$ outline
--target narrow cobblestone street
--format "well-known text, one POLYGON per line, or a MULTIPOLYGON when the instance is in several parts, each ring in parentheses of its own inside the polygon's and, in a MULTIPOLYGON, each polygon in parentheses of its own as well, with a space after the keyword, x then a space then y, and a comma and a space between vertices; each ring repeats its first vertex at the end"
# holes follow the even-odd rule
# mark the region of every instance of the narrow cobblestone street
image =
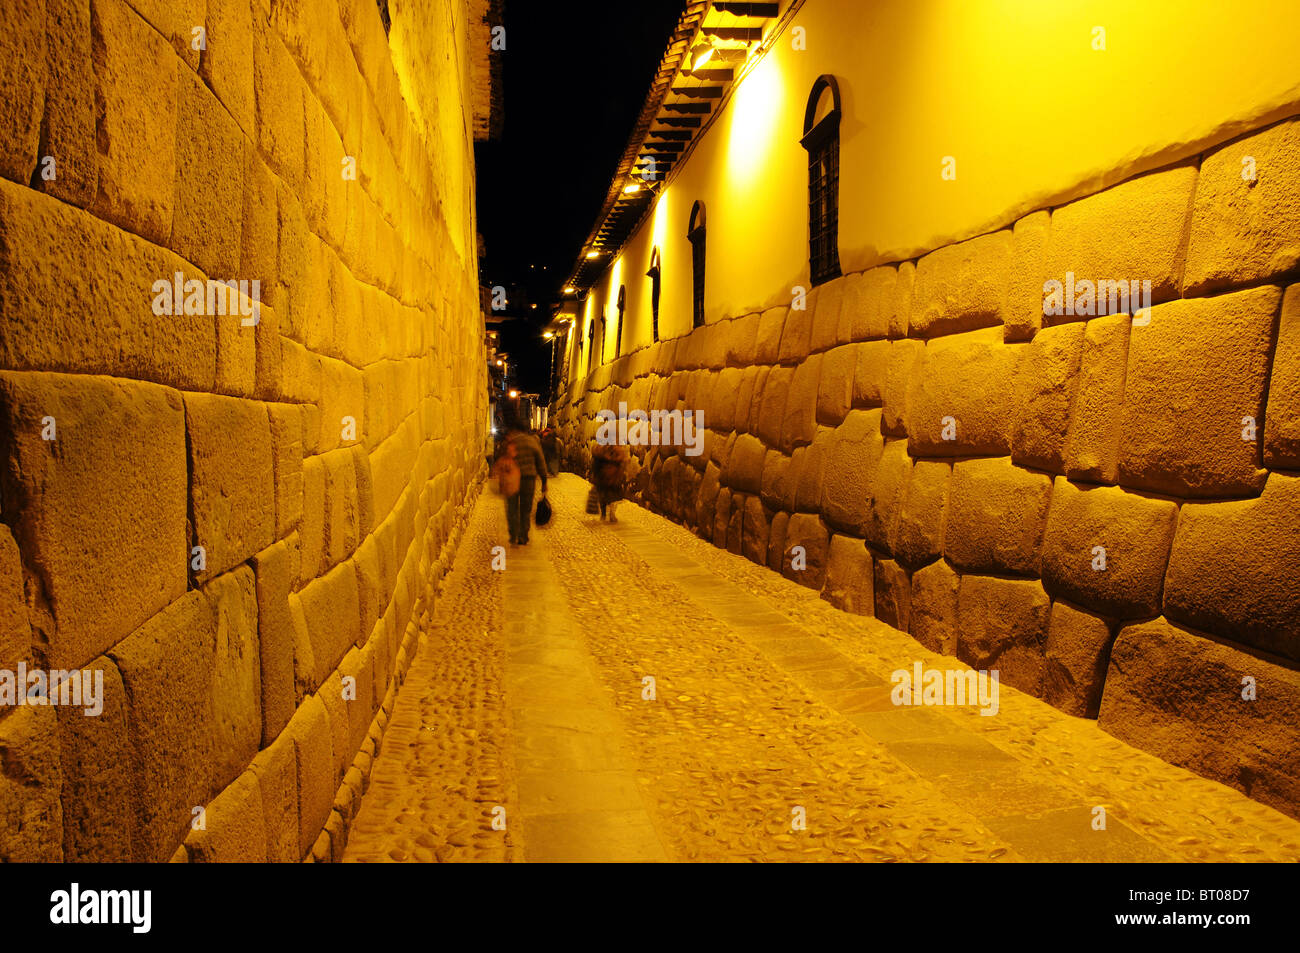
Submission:
POLYGON ((428 634, 401 690, 347 847, 349 861, 816 860, 907 861, 1300 861, 1300 824, 1257 802, 1123 744, 1096 727, 1004 685, 996 717, 981 717, 977 708, 911 708, 892 705, 890 675, 896 669, 963 667, 873 618, 840 612, 798 584, 698 539, 683 528, 628 503, 613 526, 583 513, 587 482, 567 473, 551 482, 556 518, 524 548, 508 548, 504 572, 492 569, 493 548, 507 540, 501 499, 488 491, 480 497, 428 634), (1105 830, 1093 829, 1098 806, 1105 809, 1105 830))

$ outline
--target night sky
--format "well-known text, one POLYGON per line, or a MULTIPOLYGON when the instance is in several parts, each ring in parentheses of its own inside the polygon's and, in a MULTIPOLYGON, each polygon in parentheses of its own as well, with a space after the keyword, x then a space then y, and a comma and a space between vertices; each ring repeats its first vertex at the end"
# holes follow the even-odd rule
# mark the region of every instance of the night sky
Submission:
POLYGON ((502 349, 509 352, 519 375, 516 387, 547 396, 550 348, 540 337, 582 243, 592 226, 684 4, 681 0, 646 0, 633 4, 588 0, 505 0, 504 126, 502 139, 476 145, 478 226, 487 247, 480 282, 508 288, 512 307, 505 314, 525 316, 526 321, 503 325, 502 349))

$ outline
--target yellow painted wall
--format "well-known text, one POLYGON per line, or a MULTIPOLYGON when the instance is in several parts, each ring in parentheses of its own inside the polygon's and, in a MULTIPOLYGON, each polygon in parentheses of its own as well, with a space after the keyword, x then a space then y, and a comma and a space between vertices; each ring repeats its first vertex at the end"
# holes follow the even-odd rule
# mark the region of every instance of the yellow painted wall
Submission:
POLYGON ((706 316, 711 321, 788 301, 791 285, 807 283, 807 158, 799 141, 808 94, 820 73, 836 75, 842 95, 840 210, 840 258, 845 273, 916 256, 939 246, 1007 225, 1028 211, 1070 200, 1188 155, 1260 124, 1300 111, 1300 4, 1292 0, 1182 0, 806 0, 787 29, 736 88, 733 97, 661 195, 656 213, 645 221, 592 293, 608 314, 606 358, 612 358, 617 286, 610 288, 612 268, 619 268, 628 290, 624 353, 651 341, 648 266, 652 245, 660 244, 663 270, 660 335, 667 339, 690 331, 690 250, 686 231, 692 203, 701 198, 708 213, 706 316), (956 181, 940 177, 945 155, 956 158, 956 181), (794 26, 805 29, 806 50, 793 49, 794 26), (1105 50, 1093 50, 1095 26, 1105 29, 1105 50))

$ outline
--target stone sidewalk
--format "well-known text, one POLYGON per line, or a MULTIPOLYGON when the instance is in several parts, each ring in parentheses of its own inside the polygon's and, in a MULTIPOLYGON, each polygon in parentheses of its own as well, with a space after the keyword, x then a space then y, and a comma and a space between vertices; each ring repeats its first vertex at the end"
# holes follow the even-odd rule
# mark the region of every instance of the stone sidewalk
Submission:
MULTIPOLYGON (((502 753, 495 764, 509 831, 491 831, 488 815, 462 811, 442 827, 426 796, 422 816, 409 805, 425 789, 450 787, 426 773, 417 784, 392 782, 412 769, 412 748, 398 735, 383 748, 346 859, 621 860, 860 860, 1191 861, 1300 859, 1300 824, 1231 790, 1129 748, 1095 726, 1002 685, 998 715, 984 718, 976 709, 893 706, 890 673, 921 663, 928 669, 964 669, 877 620, 840 612, 803 587, 702 541, 673 523, 626 503, 613 526, 581 512, 587 483, 567 474, 552 481, 553 526, 535 531, 529 547, 507 549, 505 572, 490 571, 491 546, 506 539, 499 497, 483 494, 438 616, 487 622, 478 652, 500 661, 501 712, 480 742, 502 753), (462 843, 484 845, 478 854, 437 840, 458 824, 462 843), (395 818, 425 817, 418 834, 395 818), (1106 829, 1093 828, 1102 808, 1106 829)), ((399 698, 391 730, 420 715, 420 700, 445 673, 419 663, 451 635, 451 628, 431 633, 399 698)), ((467 763, 443 766, 463 789, 472 770, 467 763)), ((427 729, 454 734, 443 712, 427 729)))

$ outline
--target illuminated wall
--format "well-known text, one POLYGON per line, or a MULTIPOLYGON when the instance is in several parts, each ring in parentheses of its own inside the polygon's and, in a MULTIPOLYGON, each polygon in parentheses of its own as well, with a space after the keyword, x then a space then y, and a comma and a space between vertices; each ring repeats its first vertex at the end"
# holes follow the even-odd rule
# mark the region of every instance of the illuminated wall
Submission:
MULTIPOLYGON (((1300 6, 1262 3, 1244 17, 1231 4, 922 2, 840 3, 808 0, 680 168, 618 262, 637 348, 591 372, 574 363, 556 415, 573 467, 583 473, 600 409, 686 410, 703 413, 706 453, 634 447, 633 497, 716 543, 808 586, 845 611, 873 614, 934 652, 951 655, 1151 752, 1300 817, 1300 435, 1300 64, 1288 44, 1300 31, 1300 6), (836 75, 842 95, 839 251, 843 274, 796 299, 791 288, 807 285, 807 154, 798 142, 808 93, 821 73, 836 75), (696 199, 708 207, 706 325, 692 330, 688 216, 696 199), (658 243, 664 269, 660 343, 650 345, 647 264, 658 243)), ((604 305, 617 290, 609 273, 587 299, 604 305)))
POLYGON ((465 108, 467 3, 391 3, 392 35, 387 37, 374 0, 151 2, 51 0, 0 4, 0 523, 0 861, 316 861, 338 859, 395 699, 484 470, 486 358, 476 276, 472 149, 465 108), (100 713, 6 700, 3 680, 22 665, 32 670, 86 670, 103 682, 100 713), (155 309, 155 282, 258 281, 260 317, 155 309), (190 44, 199 27, 207 39, 202 54, 190 44))
MULTIPOLYGON (((710 321, 789 301, 791 286, 807 282, 807 154, 799 144, 805 106, 814 82, 823 72, 837 76, 844 102, 841 132, 840 257, 845 273, 907 258, 1008 224, 1027 211, 1060 204, 1177 159, 1197 154, 1206 146, 1294 112, 1300 100, 1300 77, 1291 39, 1300 32, 1300 7, 1288 0, 1253 3, 1248 17, 1230 0, 1184 3, 1113 0, 1050 3, 1039 0, 877 0, 872 3, 807 0, 785 33, 747 77, 659 200, 664 212, 642 226, 623 251, 637 346, 650 342, 647 268, 651 244, 660 244, 663 261, 661 336, 672 337, 690 330, 691 278, 687 222, 693 201, 704 200, 710 217, 706 312, 710 321), (943 159, 956 159, 956 179, 941 178, 943 159), (1105 29, 1105 50, 1093 50, 1094 26, 1105 29), (795 27, 805 29, 806 50, 793 49, 795 27)), ((594 292, 607 297, 604 280, 594 292)))

